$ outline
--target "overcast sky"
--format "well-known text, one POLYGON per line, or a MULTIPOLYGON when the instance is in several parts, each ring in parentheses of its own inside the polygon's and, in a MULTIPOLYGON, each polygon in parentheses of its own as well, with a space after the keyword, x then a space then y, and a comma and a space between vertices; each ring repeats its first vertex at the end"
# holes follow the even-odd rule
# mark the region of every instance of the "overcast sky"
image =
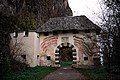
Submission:
POLYGON ((98 3, 102 0, 68 0, 69 4, 69 5, 71 8, 73 12, 73 16, 85 15, 91 20, 95 23, 99 22, 101 20, 97 17, 101 15, 100 3, 98 3))

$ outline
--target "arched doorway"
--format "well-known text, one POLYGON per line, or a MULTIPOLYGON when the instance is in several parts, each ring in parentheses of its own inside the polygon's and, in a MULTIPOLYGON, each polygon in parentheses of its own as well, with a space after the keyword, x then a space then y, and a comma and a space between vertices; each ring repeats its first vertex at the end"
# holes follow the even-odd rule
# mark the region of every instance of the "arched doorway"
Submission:
POLYGON ((66 43, 64 43, 60 44, 58 47, 57 45, 57 49, 55 51, 55 63, 56 65, 65 66, 69 66, 73 64, 76 64, 76 58, 77 60, 76 55, 76 50, 74 46, 72 44, 68 43, 64 44, 66 43))
POLYGON ((59 49, 59 53, 60 57, 59 56, 60 65, 63 66, 68 66, 72 65, 73 61, 72 48, 68 46, 64 46, 59 49))

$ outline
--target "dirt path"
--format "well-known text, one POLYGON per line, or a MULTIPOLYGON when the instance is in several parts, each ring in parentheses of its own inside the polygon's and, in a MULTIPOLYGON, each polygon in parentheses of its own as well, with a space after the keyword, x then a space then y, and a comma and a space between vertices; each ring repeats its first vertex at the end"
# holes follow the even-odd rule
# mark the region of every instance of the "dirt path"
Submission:
POLYGON ((79 73, 78 71, 73 68, 69 67, 61 67, 61 68, 52 73, 51 73, 48 75, 43 79, 41 80, 86 80, 84 76, 79 73))

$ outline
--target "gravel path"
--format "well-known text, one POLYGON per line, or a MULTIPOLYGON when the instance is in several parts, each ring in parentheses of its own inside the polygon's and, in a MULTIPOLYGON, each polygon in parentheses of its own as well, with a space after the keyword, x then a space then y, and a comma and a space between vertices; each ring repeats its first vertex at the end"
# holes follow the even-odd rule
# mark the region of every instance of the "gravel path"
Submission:
POLYGON ((49 74, 50 75, 48 75, 43 79, 41 80, 86 80, 84 76, 79 73, 78 71, 73 68, 72 69, 69 65, 69 67, 62 67, 54 72, 49 74))

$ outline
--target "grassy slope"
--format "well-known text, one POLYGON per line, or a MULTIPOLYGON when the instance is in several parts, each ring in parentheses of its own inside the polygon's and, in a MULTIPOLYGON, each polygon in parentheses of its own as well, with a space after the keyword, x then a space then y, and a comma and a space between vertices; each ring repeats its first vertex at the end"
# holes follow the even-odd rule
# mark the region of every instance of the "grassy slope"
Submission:
POLYGON ((102 67, 101 68, 89 69, 77 69, 79 72, 91 79, 105 79, 105 78, 108 74, 106 70, 102 67))
POLYGON ((120 80, 120 75, 111 74, 106 71, 104 67, 98 67, 100 68, 88 69, 81 69, 79 68, 77 69, 81 74, 85 75, 88 79, 93 80, 120 80))
POLYGON ((7 75, 4 79, 5 80, 40 80, 46 76, 48 74, 56 70, 55 68, 49 67, 35 67, 33 68, 29 68, 25 70, 20 71, 16 73, 12 73, 7 75))

